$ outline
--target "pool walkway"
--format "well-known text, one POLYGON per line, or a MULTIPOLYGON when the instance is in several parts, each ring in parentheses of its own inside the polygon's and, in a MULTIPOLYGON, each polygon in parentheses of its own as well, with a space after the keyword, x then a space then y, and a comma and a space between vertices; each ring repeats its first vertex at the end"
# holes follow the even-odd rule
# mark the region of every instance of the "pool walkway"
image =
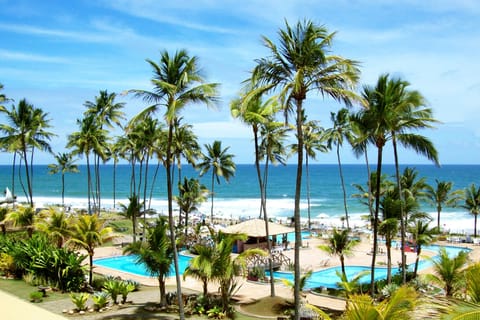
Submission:
POLYGON ((66 318, 59 315, 51 312, 25 300, 23 300, 10 294, 0 290, 0 307, 2 319, 17 320, 15 319, 24 320, 65 320, 66 318))

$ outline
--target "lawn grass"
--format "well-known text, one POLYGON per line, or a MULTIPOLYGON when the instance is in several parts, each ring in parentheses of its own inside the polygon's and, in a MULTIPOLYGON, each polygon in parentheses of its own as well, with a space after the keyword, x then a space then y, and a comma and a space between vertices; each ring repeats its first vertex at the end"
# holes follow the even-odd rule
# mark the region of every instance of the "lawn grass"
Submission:
MULTIPOLYGON (((17 297, 23 300, 30 301, 30 294, 33 292, 38 292, 38 287, 29 285, 25 281, 18 279, 0 279, 0 288, 1 290, 17 297)), ((51 301, 55 301, 63 299, 68 298, 68 295, 57 291, 47 291, 47 296, 43 298, 43 302, 51 301)))

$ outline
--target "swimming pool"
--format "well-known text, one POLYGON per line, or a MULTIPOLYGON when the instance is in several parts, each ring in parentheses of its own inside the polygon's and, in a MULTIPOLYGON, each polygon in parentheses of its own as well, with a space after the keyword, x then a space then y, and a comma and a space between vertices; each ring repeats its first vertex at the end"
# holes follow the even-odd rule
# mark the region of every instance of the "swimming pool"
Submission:
MULTIPOLYGON (((145 276, 149 277, 150 275, 143 263, 137 264, 135 255, 126 255, 124 256, 118 256, 98 259, 94 260, 94 265, 116 270, 119 271, 141 276, 145 276)), ((178 259, 180 274, 183 274, 184 270, 187 268, 192 257, 180 254, 178 259)), ((172 262, 170 270, 169 276, 175 276, 175 272, 174 267, 172 262)))
MULTIPOLYGON (((337 287, 336 283, 340 280, 336 273, 341 271, 341 267, 337 266, 313 272, 311 276, 307 281, 305 287, 307 289, 311 289, 320 287, 335 288, 337 287)), ((436 252, 438 251, 440 247, 444 247, 450 257, 455 256, 461 251, 471 251, 471 249, 451 246, 445 246, 431 245, 429 246, 423 246, 421 251, 426 250, 436 252)), ((372 269, 368 266, 345 266, 347 277, 350 280, 360 272, 365 271, 369 271, 372 269)), ((377 280, 385 279, 387 276, 387 267, 376 267, 375 270, 374 279, 377 280)), ((277 279, 286 279, 293 282, 293 272, 288 272, 276 271, 273 276, 277 279)), ((418 269, 421 270, 431 266, 432 262, 423 258, 419 263, 418 269)), ((370 281, 370 274, 367 274, 360 279, 365 282, 370 281)), ((414 264, 409 264, 408 270, 412 271, 414 267, 414 264)), ((392 269, 392 273, 398 272, 398 268, 394 267, 392 269)))

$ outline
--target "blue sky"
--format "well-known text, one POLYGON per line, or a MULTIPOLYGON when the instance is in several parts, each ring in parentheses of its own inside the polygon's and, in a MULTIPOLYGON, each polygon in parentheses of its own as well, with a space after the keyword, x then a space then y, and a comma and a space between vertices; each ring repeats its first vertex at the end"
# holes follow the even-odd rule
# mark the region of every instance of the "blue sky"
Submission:
MULTIPOLYGON (((208 81, 221 83, 221 101, 217 111, 201 106, 190 106, 182 115, 192 125, 202 144, 220 140, 234 154, 236 163, 253 163, 252 135, 249 129, 230 117, 229 103, 239 91, 241 82, 247 78, 256 58, 266 57, 267 52, 261 43, 261 35, 276 40, 278 29, 284 27, 285 20, 292 24, 305 17, 337 33, 333 46, 333 53, 361 62, 361 84, 373 85, 381 73, 389 73, 409 81, 412 89, 419 90, 426 98, 440 123, 435 130, 420 132, 432 139, 439 152, 441 164, 478 164, 480 159, 480 62, 480 2, 473 0, 432 0, 416 1, 364 0, 224 1, 205 0, 187 1, 126 0, 70 1, 50 1, 0 0, 0 81, 4 86, 3 93, 16 101, 25 98, 31 103, 49 113, 56 137, 50 142, 54 150, 63 152, 67 134, 77 130, 76 119, 82 116, 85 101, 92 101, 101 89, 119 93, 128 89, 150 89, 151 70, 145 59, 158 60, 160 51, 183 49, 198 57, 208 81)), ((330 100, 310 95, 307 105, 308 119, 318 119, 324 127, 330 127, 329 114, 342 106, 330 100)), ((128 116, 146 107, 142 101, 123 96, 128 116)), ((400 158, 401 163, 428 163, 428 161, 408 151, 402 151, 400 158)), ((336 155, 332 153, 318 155, 317 163, 336 163, 336 155)), ((344 163, 360 163, 346 147, 342 155, 344 163)), ((35 163, 52 163, 52 156, 37 153, 35 163)), ((9 164, 12 156, 1 153, 0 163, 9 164)), ((391 152, 387 150, 384 162, 392 163, 391 152)))

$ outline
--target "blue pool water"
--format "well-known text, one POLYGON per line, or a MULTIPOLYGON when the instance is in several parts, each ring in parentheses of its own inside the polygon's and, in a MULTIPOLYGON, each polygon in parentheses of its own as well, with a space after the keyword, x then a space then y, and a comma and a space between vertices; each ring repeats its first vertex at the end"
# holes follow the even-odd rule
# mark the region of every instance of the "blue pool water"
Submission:
MULTIPOLYGON (((305 287, 307 289, 322 287, 333 288, 337 287, 337 282, 339 282, 339 278, 337 274, 341 272, 341 267, 339 266, 313 272, 311 277, 307 281, 305 287)), ((366 266, 345 266, 345 269, 348 279, 351 279, 362 271, 370 271, 370 267, 366 266)), ((461 251, 471 251, 471 249, 451 246, 442 246, 447 250, 448 255, 452 257, 457 255, 461 251)), ((387 276, 387 267, 376 267, 374 276, 375 280, 385 279, 387 276)), ((293 273, 277 271, 273 273, 276 279, 287 279, 293 282, 293 273)), ((421 270, 431 266, 432 262, 423 258, 419 263, 418 269, 421 270)), ((429 246, 423 246, 421 251, 430 251, 437 252, 441 246, 435 245, 431 245, 429 246)), ((361 281, 370 281, 370 273, 361 278, 361 281)), ((413 271, 414 264, 408 265, 408 270, 413 271)), ((398 272, 397 268, 393 265, 392 272, 398 272)))
MULTIPOLYGON (((94 262, 95 265, 104 267, 142 276, 150 276, 143 264, 136 264, 135 256, 131 255, 97 259, 94 262)), ((341 267, 339 266, 313 272, 311 277, 307 281, 305 288, 310 289, 320 287, 335 288, 339 278, 336 271, 341 272, 341 267)), ((366 266, 346 266, 347 279, 351 279, 360 272, 365 270, 370 271, 370 267, 366 266)), ((192 257, 183 255, 179 255, 179 269, 182 275, 192 257)), ((442 246, 446 249, 449 256, 455 256, 461 251, 471 251, 471 249, 451 246, 442 246)), ((375 280, 385 279, 387 275, 387 267, 377 267, 375 270, 375 280)), ((285 279, 293 281, 293 273, 278 271, 274 273, 275 279, 285 279)), ((419 264, 419 271, 432 265, 431 261, 422 259, 419 264)), ((421 250, 438 252, 440 246, 437 245, 423 246, 421 250)), ((370 281, 370 273, 361 278, 364 281, 370 281)), ((173 265, 169 276, 175 276, 173 265)), ((397 272, 397 268, 393 267, 391 272, 397 272)), ((409 270, 413 270, 414 265, 409 265, 409 270)))
MULTIPOLYGON (((124 256, 117 256, 108 258, 96 259, 93 264, 95 265, 124 272, 142 276, 150 276, 143 263, 137 264, 136 261, 136 257, 133 255, 126 255, 124 256)), ((179 255, 179 259, 178 259, 180 274, 182 274, 189 264, 191 257, 183 255, 179 255)), ((170 270, 169 276, 175 276, 174 267, 172 263, 170 270)))

